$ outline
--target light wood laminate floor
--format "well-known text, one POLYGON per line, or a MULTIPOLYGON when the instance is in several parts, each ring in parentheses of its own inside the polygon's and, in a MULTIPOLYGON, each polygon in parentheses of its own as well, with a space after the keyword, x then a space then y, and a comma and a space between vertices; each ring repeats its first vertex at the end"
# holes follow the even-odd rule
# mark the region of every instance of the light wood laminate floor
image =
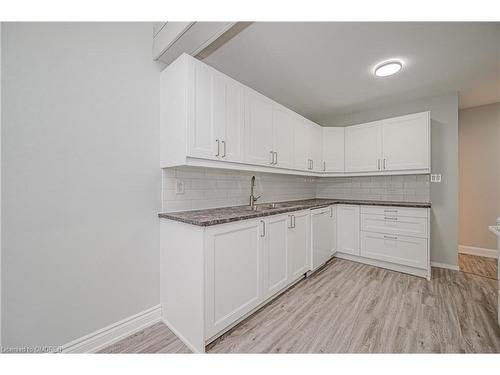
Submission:
MULTIPOLYGON (((408 275, 362 264, 335 258, 322 269, 290 289, 206 347, 208 353, 483 353, 500 352, 500 328, 497 324, 497 280, 463 272, 434 268, 431 281, 408 275)), ((123 340, 103 350, 104 353, 129 352, 142 353, 188 352, 187 348, 160 322, 146 330, 123 340)))
POLYGON ((459 267, 462 272, 470 273, 485 277, 496 279, 498 278, 497 265, 498 261, 494 258, 483 257, 465 254, 459 254, 459 267))

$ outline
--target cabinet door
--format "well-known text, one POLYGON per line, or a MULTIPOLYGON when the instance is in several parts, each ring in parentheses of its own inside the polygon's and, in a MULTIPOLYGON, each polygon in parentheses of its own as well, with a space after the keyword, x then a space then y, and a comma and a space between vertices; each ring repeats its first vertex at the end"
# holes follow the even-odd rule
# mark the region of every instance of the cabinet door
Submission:
POLYGON ((221 143, 220 148, 219 159, 236 162, 242 162, 244 159, 244 86, 230 78, 222 74, 218 74, 216 84, 216 93, 215 97, 216 105, 216 125, 221 143))
POLYGON ((365 257, 414 267, 421 268, 426 268, 428 263, 427 256, 427 239, 397 235, 390 235, 378 233, 366 232, 361 232, 361 255, 365 257))
POLYGON ((215 88, 216 72, 210 67, 200 62, 193 60, 189 62, 188 110, 188 152, 189 156, 208 159, 217 159, 218 151, 220 148, 220 138, 217 142, 218 137, 215 120, 215 88))
POLYGON ((344 172, 344 127, 323 127, 322 132, 322 143, 323 163, 322 167, 324 172, 344 172))
POLYGON ((246 155, 245 159, 247 163, 265 165, 271 165, 272 161, 272 156, 271 152, 273 147, 272 140, 272 113, 273 101, 253 90, 246 88, 245 120, 246 136, 246 155))
POLYGON ((372 172, 381 170, 382 154, 382 139, 381 122, 370 123, 346 127, 345 132, 345 168, 346 172, 372 172))
POLYGON ((276 152, 276 166, 284 168, 293 168, 294 156, 294 132, 293 113, 284 107, 276 103, 273 103, 273 151, 276 152))
POLYGON ((312 161, 312 169, 318 172, 323 171, 322 158, 322 140, 321 142, 322 134, 322 130, 321 126, 311 122, 309 122, 310 129, 309 152, 310 158, 312 161))
POLYGON ((265 235, 264 239, 265 245, 263 248, 264 252, 263 261, 263 281, 264 289, 263 294, 264 298, 272 296, 288 285, 288 252, 287 235, 289 220, 288 215, 279 215, 265 220, 265 235))
POLYGON ((289 278, 290 282, 295 281, 311 269, 311 255, 310 232, 310 215, 309 211, 302 211, 300 212, 289 214, 291 220, 292 228, 289 228, 288 233, 289 267, 289 278))
POLYGON ((383 169, 392 171, 399 170, 416 170, 421 169, 430 170, 430 116, 429 112, 425 112, 384 120, 382 126, 383 148, 383 169))
POLYGON ((294 138, 294 168, 301 170, 310 170, 310 154, 309 156, 311 141, 311 132, 310 125, 307 120, 297 115, 293 118, 295 135, 294 138))
POLYGON ((253 220, 208 228, 206 234, 206 338, 212 336, 240 318, 258 305, 262 300, 261 268, 262 262, 261 239, 262 229, 260 220, 253 220))
POLYGON ((329 218, 330 224, 329 223, 330 239, 330 245, 331 255, 333 255, 337 250, 337 205, 333 205, 329 207, 330 210, 329 214, 329 218))
POLYGON ((359 206, 349 205, 339 205, 337 208, 337 234, 338 240, 337 247, 337 251, 358 256, 360 255, 359 243, 360 229, 360 213, 359 206))

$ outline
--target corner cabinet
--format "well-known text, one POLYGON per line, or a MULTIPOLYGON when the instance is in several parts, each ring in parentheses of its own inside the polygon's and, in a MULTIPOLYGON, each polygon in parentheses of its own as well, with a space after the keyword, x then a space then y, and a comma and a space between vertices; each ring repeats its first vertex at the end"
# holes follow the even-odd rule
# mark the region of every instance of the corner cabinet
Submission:
POLYGON ((323 127, 321 140, 322 142, 322 171, 332 173, 343 173, 345 169, 344 164, 344 147, 345 143, 344 139, 345 135, 345 128, 341 127, 323 127))
POLYGON ((160 75, 160 168, 186 165, 312 176, 343 176, 393 174, 419 174, 430 173, 430 112, 424 112, 352 126, 324 128, 252 89, 240 83, 187 54, 183 54, 166 68, 160 75))

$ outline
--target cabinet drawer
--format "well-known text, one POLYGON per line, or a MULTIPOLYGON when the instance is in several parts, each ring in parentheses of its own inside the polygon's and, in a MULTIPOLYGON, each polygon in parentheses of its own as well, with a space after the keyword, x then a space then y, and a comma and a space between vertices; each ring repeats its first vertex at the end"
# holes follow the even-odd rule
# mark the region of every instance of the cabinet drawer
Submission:
POLYGON ((394 216, 398 217, 401 216, 416 217, 420 217, 427 218, 428 214, 427 208, 411 208, 403 207, 381 206, 361 206, 361 214, 368 214, 381 215, 394 216))
POLYGON ((422 217, 418 217, 396 216, 392 214, 383 215, 369 214, 361 214, 361 230, 366 231, 394 234, 421 237, 427 237, 428 231, 427 218, 422 217))
POLYGON ((388 235, 361 231, 361 256, 374 259, 420 268, 427 268, 428 264, 428 258, 427 239, 404 236, 388 235))

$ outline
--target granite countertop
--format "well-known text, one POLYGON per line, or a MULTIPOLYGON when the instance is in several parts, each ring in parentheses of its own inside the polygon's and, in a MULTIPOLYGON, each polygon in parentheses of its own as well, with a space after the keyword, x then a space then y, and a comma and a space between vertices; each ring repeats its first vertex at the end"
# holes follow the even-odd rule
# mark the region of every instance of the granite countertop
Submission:
POLYGON ((379 201, 357 200, 327 199, 310 199, 303 200, 274 203, 275 207, 272 207, 273 203, 265 203, 257 205, 258 211, 250 210, 250 206, 238 206, 198 210, 163 213, 157 214, 161 218, 173 220, 199 226, 209 226, 226 223, 262 217, 307 209, 311 209, 325 207, 334 204, 346 204, 363 205, 386 206, 404 207, 415 208, 427 208, 431 207, 431 203, 411 202, 379 201))

